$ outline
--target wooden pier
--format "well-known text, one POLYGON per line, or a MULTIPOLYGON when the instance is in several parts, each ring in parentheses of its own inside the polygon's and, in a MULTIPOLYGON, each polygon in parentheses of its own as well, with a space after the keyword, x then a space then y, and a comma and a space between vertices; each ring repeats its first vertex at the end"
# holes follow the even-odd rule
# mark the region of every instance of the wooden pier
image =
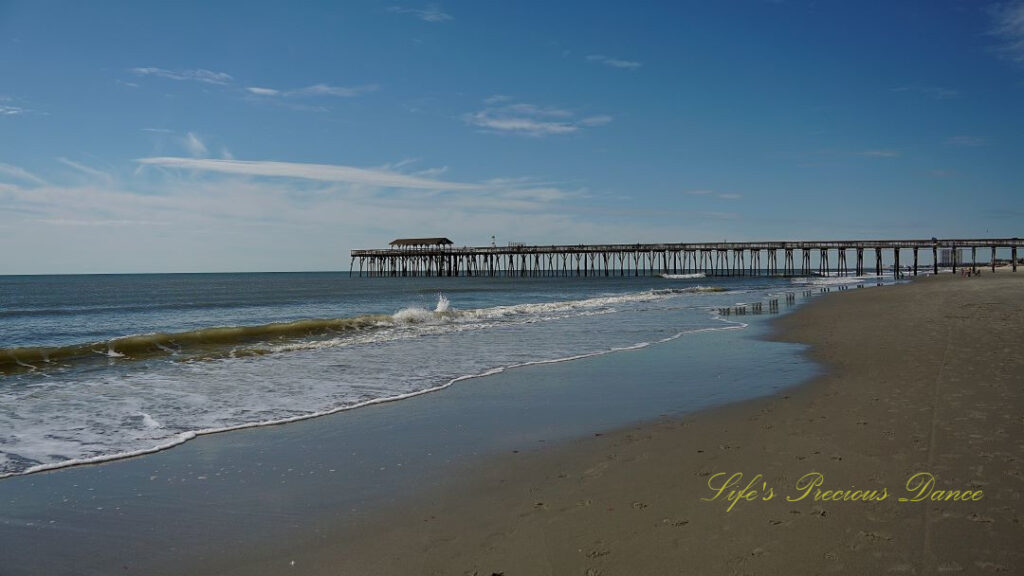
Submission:
POLYGON ((977 269, 984 266, 994 269, 999 261, 1010 263, 1015 273, 1018 262, 1018 248, 1024 246, 1024 241, 1017 238, 965 239, 733 242, 582 245, 537 245, 511 244, 507 246, 456 247, 446 238, 396 239, 388 249, 351 250, 350 275, 378 277, 431 276, 511 276, 534 277, 563 276, 650 276, 662 274, 704 274, 708 276, 795 276, 819 274, 858 275, 891 273, 895 275, 919 274, 919 252, 930 253, 932 273, 939 273, 941 251, 950 256, 950 261, 942 267, 977 269), (990 250, 989 261, 978 263, 978 250, 990 250), (890 268, 883 268, 883 254, 892 254, 890 268), (1004 250, 1003 260, 997 259, 997 250, 1004 250), (964 256, 969 248, 970 258, 964 256))

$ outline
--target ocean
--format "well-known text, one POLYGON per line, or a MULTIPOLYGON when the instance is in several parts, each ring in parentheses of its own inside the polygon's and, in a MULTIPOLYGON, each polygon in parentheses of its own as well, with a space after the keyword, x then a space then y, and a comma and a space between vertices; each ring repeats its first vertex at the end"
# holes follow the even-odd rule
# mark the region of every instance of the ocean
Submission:
MULTIPOLYGON (((685 338, 698 342, 708 333, 742 333, 753 315, 779 312, 822 290, 879 284, 883 279, 872 277, 816 277, 802 278, 670 276, 607 278, 351 278, 347 273, 295 273, 0 276, 0 477, 171 449, 199 435, 242 428, 281 424, 441 390, 453 384, 472 386, 474 379, 518 367, 620 353, 685 338)), ((724 382, 716 392, 723 402, 750 395, 746 388, 724 382)), ((680 375, 688 370, 685 356, 678 361, 680 375)))

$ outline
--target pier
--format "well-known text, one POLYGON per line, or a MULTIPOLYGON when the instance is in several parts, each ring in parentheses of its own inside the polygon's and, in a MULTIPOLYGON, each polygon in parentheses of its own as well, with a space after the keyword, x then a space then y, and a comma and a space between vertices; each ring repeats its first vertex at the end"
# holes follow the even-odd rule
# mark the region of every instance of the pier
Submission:
POLYGON ((1009 263, 1015 273, 1018 263, 1018 248, 1024 246, 1024 241, 1018 238, 893 240, 798 241, 569 245, 529 245, 514 243, 505 246, 457 247, 448 238, 415 238, 394 240, 387 249, 351 250, 350 276, 357 272, 360 277, 453 276, 581 277, 648 276, 663 274, 703 274, 707 276, 803 276, 817 274, 855 275, 892 273, 897 276, 918 274, 921 251, 931 256, 929 267, 937 274, 940 267, 952 269, 990 267, 994 270, 999 263, 1009 263), (883 267, 883 255, 891 255, 890 267, 883 267), (978 262, 979 251, 989 256, 988 261, 978 262), (996 258, 1001 249, 1004 258, 996 258))

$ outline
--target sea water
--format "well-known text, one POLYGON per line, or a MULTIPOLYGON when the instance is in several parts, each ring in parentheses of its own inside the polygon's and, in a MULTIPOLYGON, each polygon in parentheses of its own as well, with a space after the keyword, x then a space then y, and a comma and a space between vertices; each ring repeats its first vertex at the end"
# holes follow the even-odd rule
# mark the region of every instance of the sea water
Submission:
MULTIPOLYGON (((400 400, 520 366, 619 353, 710 333, 743 332, 745 312, 778 311, 778 302, 793 302, 793 294, 834 286, 878 284, 876 277, 785 278, 747 277, 710 278, 699 275, 592 278, 352 278, 346 273, 0 276, 0 475, 14 475, 168 449, 201 434, 300 420, 382 402, 400 400)), ((687 370, 684 356, 678 370, 687 370)))

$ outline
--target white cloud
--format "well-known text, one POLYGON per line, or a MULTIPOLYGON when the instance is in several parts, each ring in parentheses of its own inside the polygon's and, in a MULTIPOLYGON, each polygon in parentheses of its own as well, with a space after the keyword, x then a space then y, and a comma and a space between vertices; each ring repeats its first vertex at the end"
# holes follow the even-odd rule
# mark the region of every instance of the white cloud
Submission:
POLYGON ((388 8, 388 12, 399 14, 408 14, 427 22, 438 23, 453 20, 453 16, 440 10, 436 5, 431 4, 423 9, 419 9, 397 6, 392 6, 388 8))
POLYGON ((246 90, 253 94, 263 96, 273 96, 277 95, 281 92, 275 89, 262 87, 247 87, 246 90))
POLYGON ((440 167, 429 168, 413 172, 414 175, 419 176, 430 178, 442 175, 448 171, 448 166, 442 166, 440 167))
POLYGON ((585 127, 601 126, 612 121, 612 116, 600 115, 577 119, 573 112, 561 108, 541 106, 525 103, 515 103, 503 104, 509 100, 503 97, 500 101, 492 97, 486 100, 490 105, 479 111, 463 115, 464 121, 471 125, 476 126, 490 132, 516 134, 535 137, 574 133, 585 127))
POLYGON ((591 127, 604 125, 609 123, 614 119, 609 115, 598 115, 584 118, 579 121, 579 124, 584 126, 591 127))
POLYGON ((182 70, 177 71, 154 67, 137 67, 130 70, 133 73, 140 76, 153 76, 180 81, 186 80, 219 85, 225 85, 233 82, 233 77, 227 73, 211 71, 204 69, 182 70))
POLYGON ((960 135, 958 136, 953 136, 946 139, 946 143, 953 146, 972 147, 976 147, 983 146, 986 142, 984 138, 966 135, 960 135))
POLYGON ((140 220, 92 220, 78 219, 56 218, 39 218, 31 221, 58 226, 115 226, 119 227, 126 226, 144 226, 167 225, 167 222, 140 220))
POLYGON ((184 146, 190 154, 197 157, 204 156, 208 153, 208 149, 198 136, 191 132, 188 132, 183 141, 184 146))
POLYGON ((19 180, 30 182, 40 185, 47 185, 46 181, 31 173, 17 166, 3 163, 0 163, 0 174, 5 174, 19 180))
POLYGON ((24 114, 26 111, 25 109, 20 107, 0 104, 0 116, 12 116, 24 114))
POLYGON ((589 61, 599 63, 610 67, 624 69, 634 70, 639 68, 643 65, 641 62, 610 57, 594 54, 596 55, 589 55, 585 58, 589 61))
POLYGON ((202 159, 167 157, 138 158, 139 164, 197 171, 251 176, 296 178, 316 181, 335 182, 390 188, 403 188, 437 190, 464 190, 479 189, 478 185, 441 181, 384 170, 365 169, 340 165, 335 165, 266 161, 249 161, 218 159, 202 159))
POLYGON ((999 46, 999 50, 1018 63, 1024 63, 1024 1, 1016 1, 996 5, 990 10, 993 21, 992 34, 1001 38, 1003 43, 999 46))
POLYGON ((173 130, 168 129, 164 128, 142 128, 141 131, 153 133, 168 134, 173 133, 173 130))
POLYGON ((247 87, 246 90, 253 95, 267 98, 284 97, 306 97, 329 96, 349 98, 358 96, 378 90, 379 86, 375 84, 370 84, 354 86, 336 86, 320 83, 300 88, 288 90, 283 90, 265 87, 247 87))
POLYGON ((108 173, 91 167, 68 159, 61 156, 58 161, 87 175, 109 182, 113 180, 112 176, 108 173))
POLYGON ((658 209, 640 212, 625 205, 613 206, 571 200, 588 196, 585 189, 564 189, 560 184, 527 177, 498 178, 471 184, 440 182, 412 174, 334 166, 179 158, 144 158, 139 166, 162 166, 167 170, 147 170, 109 185, 102 183, 24 187, 0 185, 0 223, 5 241, 25 249, 10 253, 4 268, 13 273, 132 272, 283 270, 338 270, 349 266, 348 249, 380 247, 395 235, 447 235, 460 244, 488 244, 493 233, 501 245, 510 240, 544 244, 552 243, 664 241, 678 236, 681 221, 691 239, 736 233, 727 223, 735 214, 658 209), (217 174, 216 178, 197 177, 204 171, 217 174), (125 243, 125 231, 131 231, 132 242, 125 243))
POLYGON ((314 85, 286 92, 285 94, 289 96, 317 96, 324 95, 344 97, 354 97, 366 93, 376 91, 379 87, 374 84, 351 87, 333 86, 325 84, 314 85))

